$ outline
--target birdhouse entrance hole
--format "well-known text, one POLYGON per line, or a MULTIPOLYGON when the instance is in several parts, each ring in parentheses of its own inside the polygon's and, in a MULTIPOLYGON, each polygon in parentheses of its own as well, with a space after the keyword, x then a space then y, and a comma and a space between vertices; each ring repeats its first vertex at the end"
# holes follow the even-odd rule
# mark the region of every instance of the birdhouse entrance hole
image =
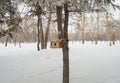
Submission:
POLYGON ((65 40, 61 39, 57 41, 52 41, 51 44, 51 48, 62 48, 64 46, 64 42, 63 41, 65 40))

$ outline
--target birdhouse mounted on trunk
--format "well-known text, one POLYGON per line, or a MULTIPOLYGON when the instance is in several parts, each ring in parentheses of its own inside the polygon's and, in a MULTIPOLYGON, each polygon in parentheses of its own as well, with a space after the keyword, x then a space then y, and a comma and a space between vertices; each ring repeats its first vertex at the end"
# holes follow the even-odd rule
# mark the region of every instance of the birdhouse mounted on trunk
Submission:
POLYGON ((65 40, 61 39, 57 41, 52 41, 51 44, 51 48, 62 48, 64 45, 64 41, 65 40))

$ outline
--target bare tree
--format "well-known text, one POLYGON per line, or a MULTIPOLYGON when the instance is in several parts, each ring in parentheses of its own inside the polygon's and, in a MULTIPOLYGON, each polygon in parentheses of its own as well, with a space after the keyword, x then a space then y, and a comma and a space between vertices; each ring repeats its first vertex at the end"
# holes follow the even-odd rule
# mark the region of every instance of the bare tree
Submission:
POLYGON ((51 7, 49 7, 49 14, 48 21, 45 34, 45 48, 47 48, 48 36, 49 36, 50 26, 52 13, 51 7))
POLYGON ((82 12, 82 44, 84 44, 85 40, 85 32, 84 34, 85 26, 85 14, 86 13, 82 12))
POLYGON ((63 10, 62 6, 57 6, 57 17, 58 29, 58 34, 59 32, 58 36, 59 34, 59 39, 63 38, 64 40, 64 45, 62 49, 63 49, 63 83, 69 83, 69 54, 68 41, 69 43, 68 38, 68 23, 69 19, 68 21, 69 16, 68 5, 67 3, 65 4, 64 5, 64 14, 65 12, 64 20, 65 18, 64 23, 64 27, 62 30, 62 8, 63 10))
POLYGON ((63 83, 69 83, 69 50, 68 43, 69 45, 68 34, 68 27, 69 17, 68 4, 67 3, 65 4, 64 5, 65 18, 64 25, 64 32, 63 30, 64 35, 64 39, 65 41, 64 40, 63 54, 63 83))

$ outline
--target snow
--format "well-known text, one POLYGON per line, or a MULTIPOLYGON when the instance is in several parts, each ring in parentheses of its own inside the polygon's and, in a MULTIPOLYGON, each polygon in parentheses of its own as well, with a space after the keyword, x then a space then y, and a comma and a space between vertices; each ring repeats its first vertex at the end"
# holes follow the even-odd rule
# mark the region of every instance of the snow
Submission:
MULTIPOLYGON (((15 46, 12 44, 8 44, 8 47, 6 47, 2 44, 0 44, 0 83, 62 83, 62 57, 63 59, 62 53, 62 49, 55 49, 49 48, 46 50, 42 50, 38 52, 36 49, 36 43, 24 43, 23 45, 22 43, 22 48, 19 48, 19 45, 15 46)), ((120 83, 120 45, 118 41, 114 46, 109 46, 109 43, 107 42, 99 42, 98 45, 95 45, 90 42, 86 42, 84 45, 79 42, 70 42, 69 47, 70 45, 70 53, 69 57, 70 61, 70 83, 120 83)))

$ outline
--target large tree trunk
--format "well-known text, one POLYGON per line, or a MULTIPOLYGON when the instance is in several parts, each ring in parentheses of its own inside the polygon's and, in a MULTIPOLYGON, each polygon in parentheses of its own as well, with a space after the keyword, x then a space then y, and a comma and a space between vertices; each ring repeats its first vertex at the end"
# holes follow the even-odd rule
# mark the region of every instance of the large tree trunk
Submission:
POLYGON ((64 28, 62 31, 62 6, 57 6, 57 17, 58 31, 58 35, 59 39, 63 38, 64 40, 64 45, 62 49, 63 51, 63 83, 69 83, 69 51, 68 44, 69 44, 68 37, 68 21, 69 15, 68 8, 67 4, 64 4, 64 9, 65 17, 64 24, 64 28))
POLYGON ((69 21, 68 17, 69 19, 68 5, 66 4, 64 4, 65 20, 64 21, 64 32, 63 32, 64 34, 64 38, 65 42, 64 40, 63 54, 63 83, 69 83, 69 50, 68 43, 69 45, 68 36, 68 19, 69 21))
POLYGON ((62 25, 62 6, 57 6, 57 19, 58 31, 58 37, 60 40, 63 36, 62 25))

